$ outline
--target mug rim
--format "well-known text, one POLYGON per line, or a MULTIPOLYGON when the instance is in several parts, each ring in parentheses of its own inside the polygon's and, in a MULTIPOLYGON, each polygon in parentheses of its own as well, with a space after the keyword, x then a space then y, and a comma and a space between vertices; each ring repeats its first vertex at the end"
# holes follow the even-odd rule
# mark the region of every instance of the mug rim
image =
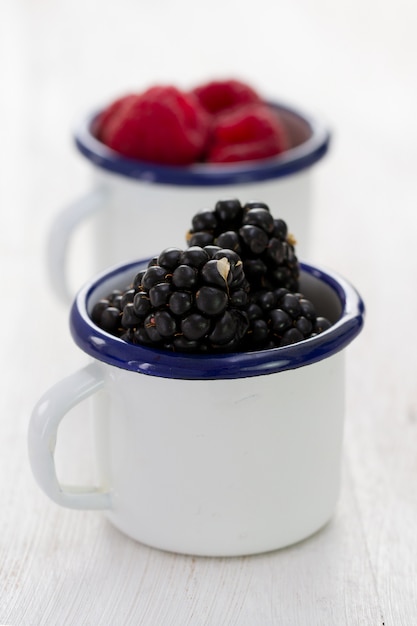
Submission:
POLYGON ((89 301, 94 292, 110 279, 129 271, 136 272, 147 264, 149 259, 134 261, 108 269, 92 279, 81 288, 74 299, 70 313, 70 332, 77 346, 93 358, 113 366, 134 372, 166 378, 193 380, 236 379, 275 373, 298 368, 318 362, 335 354, 344 348, 359 334, 363 327, 365 307, 362 298, 354 287, 336 272, 300 261, 300 271, 310 275, 322 281, 334 291, 341 305, 341 316, 328 330, 316 336, 288 346, 248 352, 205 354, 176 353, 150 347, 131 344, 101 329, 93 322, 88 313, 89 301))
POLYGON ((168 184, 182 186, 217 186, 250 183, 286 177, 311 167, 327 153, 331 137, 330 131, 320 121, 292 106, 276 101, 266 103, 276 109, 293 115, 310 127, 311 135, 307 140, 275 157, 260 160, 226 164, 216 164, 204 163, 187 166, 172 166, 160 165, 124 157, 108 147, 94 136, 92 128, 101 110, 96 110, 83 117, 76 125, 73 136, 77 149, 97 167, 125 177, 149 183, 168 184))

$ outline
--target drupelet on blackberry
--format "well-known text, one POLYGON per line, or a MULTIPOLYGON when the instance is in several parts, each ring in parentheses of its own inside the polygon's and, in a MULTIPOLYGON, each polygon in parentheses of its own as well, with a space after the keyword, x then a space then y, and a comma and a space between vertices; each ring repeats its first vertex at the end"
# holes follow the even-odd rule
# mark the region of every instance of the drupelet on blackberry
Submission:
POLYGON ((287 224, 282 219, 274 218, 268 205, 262 202, 249 202, 243 205, 237 199, 219 200, 213 210, 204 210, 196 213, 192 219, 191 227, 186 236, 188 246, 204 246, 213 245, 234 250, 242 259, 244 272, 252 291, 283 287, 293 291, 298 290, 299 265, 295 250, 295 239, 288 232, 287 224))

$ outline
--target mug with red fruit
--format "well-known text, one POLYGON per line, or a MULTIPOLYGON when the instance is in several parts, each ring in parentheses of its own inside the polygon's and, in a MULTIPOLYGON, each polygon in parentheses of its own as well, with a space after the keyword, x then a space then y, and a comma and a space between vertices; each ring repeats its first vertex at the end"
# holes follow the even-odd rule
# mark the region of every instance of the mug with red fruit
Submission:
POLYGON ((45 392, 33 410, 29 430, 29 453, 33 473, 42 490, 56 503, 69 508, 103 510, 110 522, 133 539, 160 549, 193 555, 231 556, 255 554, 287 546, 313 534, 331 519, 338 499, 344 416, 344 373, 345 349, 360 334, 364 319, 364 305, 354 286, 333 271, 299 262, 285 221, 274 217, 265 202, 239 203, 238 199, 218 201, 215 206, 194 215, 186 247, 167 247, 148 260, 126 262, 96 276, 79 291, 71 308, 70 325, 74 342, 91 358, 89 363, 45 392), (90 397, 93 404, 98 484, 90 487, 66 487, 58 482, 54 456, 59 424, 72 407, 90 397))
MULTIPOLYGON (((91 229, 91 273, 140 254, 150 256, 156 249, 185 243, 182 224, 190 219, 197 207, 210 207, 221 197, 259 198, 280 210, 281 217, 289 222, 297 233, 299 250, 304 257, 309 255, 312 168, 328 150, 330 133, 320 122, 305 113, 279 102, 267 102, 250 86, 237 79, 206 82, 186 92, 172 85, 156 85, 142 92, 124 95, 107 106, 85 117, 75 131, 75 144, 82 155, 91 163, 93 170, 93 189, 55 216, 48 237, 48 273, 55 293, 68 302, 72 291, 69 267, 74 265, 76 254, 70 254, 70 247, 79 224, 89 222, 91 229)), ((77 274, 77 284, 88 277, 77 274)), ((80 274, 86 269, 78 267, 80 274)))

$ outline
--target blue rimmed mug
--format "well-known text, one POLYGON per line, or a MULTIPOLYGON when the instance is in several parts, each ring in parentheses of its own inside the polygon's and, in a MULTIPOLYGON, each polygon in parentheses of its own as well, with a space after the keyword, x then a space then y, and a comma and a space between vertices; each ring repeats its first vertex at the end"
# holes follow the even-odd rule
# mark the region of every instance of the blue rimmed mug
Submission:
POLYGON ((146 267, 146 261, 120 265, 96 277, 80 290, 71 308, 70 325, 74 342, 91 358, 88 364, 47 391, 33 410, 29 430, 29 454, 34 476, 45 493, 59 505, 79 509, 102 509, 115 526, 134 539, 160 549, 187 554, 211 556, 249 555, 280 548, 304 539, 322 527, 333 515, 338 496, 344 417, 344 369, 345 349, 361 331, 364 319, 364 304, 353 286, 334 272, 302 263, 300 289, 315 305, 318 311, 332 321, 332 326, 320 335, 286 347, 244 353, 197 355, 173 353, 130 344, 98 328, 89 317, 95 303, 116 288, 125 289, 139 269, 146 267), (97 470, 97 487, 65 487, 58 482, 54 454, 59 424, 68 410, 90 397, 94 414, 97 470))
MULTIPOLYGON (((284 218, 297 241, 297 252, 303 258, 309 258, 312 194, 312 171, 328 150, 331 133, 320 121, 303 112, 281 103, 270 103, 280 115, 290 140, 291 148, 277 157, 256 161, 228 164, 198 164, 186 167, 162 166, 124 158, 100 142, 94 135, 94 125, 98 112, 88 115, 77 126, 74 137, 77 150, 92 164, 93 178, 92 190, 56 215, 48 233, 47 250, 47 266, 51 284, 56 295, 68 303, 72 300, 70 248, 76 230, 82 223, 90 222, 91 270, 93 274, 115 264, 138 257, 138 250, 144 257, 170 246, 184 247, 186 231, 191 225, 192 216, 201 209, 213 209, 217 200, 234 197, 244 201, 266 201, 275 217, 284 218)), ((76 285, 82 284, 89 276, 83 276, 76 285)))

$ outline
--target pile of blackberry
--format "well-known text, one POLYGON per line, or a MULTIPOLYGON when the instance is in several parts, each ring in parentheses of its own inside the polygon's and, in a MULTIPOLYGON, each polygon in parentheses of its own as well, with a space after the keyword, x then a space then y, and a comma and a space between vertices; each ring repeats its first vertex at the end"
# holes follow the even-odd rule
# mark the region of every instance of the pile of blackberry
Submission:
POLYGON ((326 318, 318 316, 312 303, 299 292, 299 265, 294 248, 295 241, 288 233, 286 223, 280 219, 274 219, 267 205, 258 201, 243 205, 237 200, 218 201, 213 211, 201 211, 194 216, 191 229, 187 234, 188 248, 183 250, 175 247, 165 249, 134 277, 131 284, 123 291, 116 290, 96 303, 91 314, 93 321, 104 330, 129 342, 179 352, 204 353, 259 350, 288 345, 312 337, 329 328, 331 324, 326 318))
POLYGON ((284 287, 294 292, 298 288, 299 264, 295 252, 295 239, 288 233, 287 224, 281 219, 275 219, 266 204, 261 202, 250 202, 243 205, 236 199, 217 201, 214 210, 205 210, 198 213, 192 218, 192 226, 187 235, 187 244, 203 246, 212 244, 235 251, 242 259, 244 271, 252 289, 284 287))
POLYGON ((256 292, 250 297, 250 301, 246 311, 249 321, 249 327, 243 341, 243 349, 248 351, 286 346, 314 336, 328 329, 332 325, 328 319, 317 315, 314 305, 300 292, 295 293, 285 288, 279 288, 274 290, 263 290, 256 292))

